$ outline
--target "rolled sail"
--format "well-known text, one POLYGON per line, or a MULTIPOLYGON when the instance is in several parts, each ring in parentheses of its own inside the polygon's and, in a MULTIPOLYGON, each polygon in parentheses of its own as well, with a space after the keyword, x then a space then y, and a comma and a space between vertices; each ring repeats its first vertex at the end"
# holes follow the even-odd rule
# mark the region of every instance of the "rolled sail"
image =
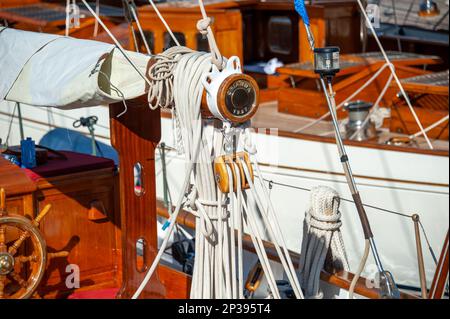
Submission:
MULTIPOLYGON (((37 106, 48 106, 66 109, 104 105, 128 99, 133 99, 146 93, 148 89, 145 82, 120 51, 113 45, 101 42, 48 34, 23 31, 7 28, 0 28, 0 68, 2 76, 0 83, 0 99, 37 106)), ((151 57, 138 53, 127 51, 128 55, 139 69, 145 74, 149 64, 151 57)))

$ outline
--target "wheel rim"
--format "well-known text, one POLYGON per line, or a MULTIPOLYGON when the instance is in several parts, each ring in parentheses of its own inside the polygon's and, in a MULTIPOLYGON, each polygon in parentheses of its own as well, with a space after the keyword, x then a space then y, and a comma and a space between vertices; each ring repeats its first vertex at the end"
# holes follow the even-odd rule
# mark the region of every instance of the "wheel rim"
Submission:
POLYGON ((43 277, 46 263, 47 262, 46 243, 37 227, 34 226, 30 220, 22 216, 16 215, 9 215, 0 217, 0 227, 6 230, 7 227, 13 227, 20 230, 20 236, 26 236, 19 244, 20 237, 14 240, 12 245, 7 248, 5 242, 2 251, 0 251, 0 267, 5 274, 0 273, 0 287, 3 291, 3 299, 25 299, 31 297, 36 290, 43 277), (32 255, 20 258, 17 251, 27 239, 30 239, 32 246, 32 255), (20 273, 15 272, 14 266, 19 262, 23 264, 29 263, 28 272, 26 280, 21 279, 20 273), (14 281, 19 285, 19 289, 8 295, 6 289, 6 280, 9 276, 9 282, 14 281), (15 249, 11 252, 12 247, 17 243, 15 249), (1 264, 2 259, 4 264, 1 264))

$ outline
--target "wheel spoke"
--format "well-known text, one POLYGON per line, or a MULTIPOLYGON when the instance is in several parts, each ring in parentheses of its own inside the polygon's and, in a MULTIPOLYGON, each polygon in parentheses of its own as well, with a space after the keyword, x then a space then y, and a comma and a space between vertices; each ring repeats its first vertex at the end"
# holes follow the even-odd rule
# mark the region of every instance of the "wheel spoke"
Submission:
POLYGON ((6 227, 5 225, 1 225, 0 228, 0 253, 5 252, 7 251, 6 240, 6 227))
POLYGON ((13 272, 9 273, 8 276, 18 283, 23 288, 27 288, 27 282, 20 277, 14 270, 13 272))
POLYGON ((22 231, 21 235, 20 236, 13 244, 9 249, 9 253, 14 256, 17 252, 17 251, 22 244, 29 236, 30 235, 28 231, 22 231))
POLYGON ((4 275, 0 275, 0 299, 4 299, 4 290, 6 283, 6 276, 4 275))
POLYGON ((19 263, 34 262, 32 263, 38 262, 38 256, 34 254, 33 255, 27 256, 20 256, 15 258, 15 263, 19 263))

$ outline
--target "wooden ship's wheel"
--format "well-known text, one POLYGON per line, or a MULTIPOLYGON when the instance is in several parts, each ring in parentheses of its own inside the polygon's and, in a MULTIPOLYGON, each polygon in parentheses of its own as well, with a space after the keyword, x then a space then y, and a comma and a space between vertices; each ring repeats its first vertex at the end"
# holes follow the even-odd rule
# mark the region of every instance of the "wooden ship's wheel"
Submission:
POLYGON ((67 256, 67 252, 60 252, 51 254, 47 254, 46 243, 38 227, 40 222, 51 209, 51 205, 47 205, 34 220, 30 220, 26 217, 15 214, 9 214, 6 210, 6 197, 4 189, 0 189, 0 299, 24 299, 32 297, 43 277, 47 263, 51 258, 67 256))

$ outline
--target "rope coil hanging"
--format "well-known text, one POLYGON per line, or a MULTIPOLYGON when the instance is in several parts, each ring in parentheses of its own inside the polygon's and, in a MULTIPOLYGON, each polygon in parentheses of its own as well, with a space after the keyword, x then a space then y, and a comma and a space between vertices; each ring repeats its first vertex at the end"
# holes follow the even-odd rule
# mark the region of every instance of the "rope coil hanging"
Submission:
POLYGON ((307 212, 304 221, 303 238, 301 250, 300 273, 301 283, 305 290, 305 296, 308 298, 321 299, 323 296, 319 288, 320 274, 325 265, 330 266, 335 269, 349 270, 349 266, 340 228, 342 224, 339 209, 340 202, 338 193, 329 187, 319 186, 312 189, 311 194, 311 206, 307 212))

